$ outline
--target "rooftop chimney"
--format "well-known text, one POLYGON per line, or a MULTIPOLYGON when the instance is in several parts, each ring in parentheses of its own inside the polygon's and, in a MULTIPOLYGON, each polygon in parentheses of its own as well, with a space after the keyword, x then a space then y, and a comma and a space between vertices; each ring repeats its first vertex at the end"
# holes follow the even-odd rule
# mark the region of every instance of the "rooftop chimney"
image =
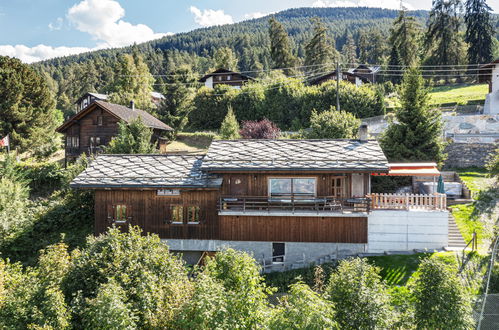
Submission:
POLYGON ((130 103, 130 108, 131 110, 135 110, 135 105, 133 100, 131 100, 130 103))
POLYGON ((367 141, 369 136, 368 129, 368 125, 366 124, 361 124, 358 131, 358 139, 361 141, 367 141))

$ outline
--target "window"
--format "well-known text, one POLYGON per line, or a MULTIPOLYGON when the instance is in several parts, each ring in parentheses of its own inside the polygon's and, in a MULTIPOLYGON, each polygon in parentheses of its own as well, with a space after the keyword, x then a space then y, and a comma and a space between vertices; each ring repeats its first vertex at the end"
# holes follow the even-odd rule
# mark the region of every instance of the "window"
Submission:
POLYGON ((227 78, 228 81, 232 80, 231 79, 231 75, 228 75, 227 78))
POLYGON ((199 224, 200 222, 200 210, 199 206, 188 206, 187 211, 187 219, 188 223, 193 224, 199 224))
POLYGON ((93 146, 94 144, 94 140, 95 142, 94 137, 90 137, 89 140, 90 146, 93 146))
POLYGON ((114 222, 117 223, 125 223, 127 220, 127 206, 122 204, 119 204, 114 206, 114 222))
POLYGON ((171 215, 171 222, 174 224, 183 224, 183 206, 179 205, 173 205, 170 207, 171 215))
POLYGON ((222 76, 218 76, 218 81, 222 81, 222 76))
POLYGON ((98 126, 102 126, 103 124, 103 116, 98 116, 97 119, 97 124, 98 126))
POLYGON ((284 262, 285 252, 285 243, 272 243, 272 262, 275 263, 280 263, 284 262))
POLYGON ((297 197, 300 196, 315 196, 316 192, 316 178, 270 178, 269 181, 269 190, 270 196, 293 196, 297 197))
POLYGON ((79 146, 79 137, 75 136, 68 136, 66 142, 67 147, 71 147, 78 148, 79 146))
POLYGON ((100 145, 101 144, 101 140, 100 137, 95 137, 95 141, 96 145, 100 145))

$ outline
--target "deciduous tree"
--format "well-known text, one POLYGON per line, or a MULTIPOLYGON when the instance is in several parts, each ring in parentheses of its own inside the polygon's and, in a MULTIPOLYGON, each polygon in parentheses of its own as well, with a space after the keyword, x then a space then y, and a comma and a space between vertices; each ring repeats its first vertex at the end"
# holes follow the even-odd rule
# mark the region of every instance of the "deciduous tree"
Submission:
POLYGON ((361 121, 352 114, 342 110, 338 111, 332 106, 328 111, 318 112, 313 110, 310 120, 310 131, 307 136, 312 139, 340 139, 344 138, 349 139, 356 137, 358 128, 359 128, 361 121))

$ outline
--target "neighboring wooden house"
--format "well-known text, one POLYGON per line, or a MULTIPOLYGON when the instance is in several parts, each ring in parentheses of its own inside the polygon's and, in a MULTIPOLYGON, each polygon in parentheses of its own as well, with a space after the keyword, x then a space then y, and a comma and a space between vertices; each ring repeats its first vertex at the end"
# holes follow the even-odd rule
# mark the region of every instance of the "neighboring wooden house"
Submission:
POLYGON ((370 66, 363 64, 362 64, 355 68, 356 69, 348 70, 354 74, 367 80, 371 83, 375 83, 377 82, 377 78, 379 74, 381 71, 381 67, 379 66, 370 66))
POLYGON ((206 75, 198 81, 204 83, 207 88, 213 88, 217 85, 222 84, 231 86, 235 88, 240 88, 247 82, 254 79, 253 78, 243 74, 236 72, 224 69, 219 69, 206 75))
POLYGON ((118 121, 130 122, 135 119, 140 117, 145 125, 153 129, 153 134, 154 141, 157 141, 159 147, 166 143, 165 139, 161 137, 164 133, 173 129, 147 112, 139 109, 134 109, 133 102, 130 108, 125 106, 109 103, 102 101, 95 101, 68 119, 64 124, 57 128, 57 132, 64 134, 66 161, 71 161, 75 159, 83 153, 89 154, 98 152, 102 146, 107 145, 113 137, 117 135, 118 131, 118 121))
POLYGON ((301 260, 308 262, 327 255, 342 255, 389 250, 410 250, 416 248, 441 248, 447 245, 448 214, 445 208, 445 195, 380 195, 371 193, 371 174, 390 174, 389 164, 378 143, 371 140, 224 140, 213 141, 206 156, 184 155, 100 155, 70 184, 74 189, 95 189, 95 234, 101 233, 114 224, 125 229, 132 225, 139 225, 146 232, 155 233, 167 242, 171 250, 181 252, 195 262, 204 252, 213 252, 227 246, 250 252, 260 261, 271 263, 292 263, 301 260))
MULTIPOLYGON (((356 86, 360 86, 365 83, 369 83, 370 81, 364 77, 356 74, 349 71, 343 71, 340 76, 340 80, 349 82, 356 85, 356 86)), ((319 85, 327 81, 336 81, 336 71, 332 72, 316 78, 310 81, 311 86, 312 85, 319 85)))

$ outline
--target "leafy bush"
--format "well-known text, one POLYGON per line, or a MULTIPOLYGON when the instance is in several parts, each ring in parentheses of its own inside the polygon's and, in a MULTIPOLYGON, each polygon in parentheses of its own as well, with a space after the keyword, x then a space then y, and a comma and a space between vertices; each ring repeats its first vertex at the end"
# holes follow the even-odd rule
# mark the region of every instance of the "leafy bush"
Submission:
MULTIPOLYGON (((315 278, 316 266, 310 266, 310 267, 280 272, 274 272, 268 273, 263 275, 265 279, 266 284, 270 287, 277 288, 277 292, 288 292, 290 286, 301 281, 311 287, 315 285, 316 280, 315 278)), ((320 266, 323 270, 324 278, 328 279, 335 268, 335 264, 331 263, 327 263, 320 266)))
POLYGON ((247 139, 277 139, 280 134, 280 130, 274 123, 267 119, 264 119, 260 121, 244 121, 242 128, 239 132, 242 138, 247 139))
POLYGON ((330 110, 318 113, 316 110, 313 110, 310 120, 310 131, 307 136, 312 139, 343 139, 341 138, 349 139, 357 137, 357 132, 361 122, 360 120, 350 113, 343 111, 338 111, 332 106, 330 110))
POLYGON ((107 147, 105 147, 105 152, 109 154, 147 154, 156 153, 156 144, 151 143, 152 139, 153 131, 143 123, 139 116, 137 120, 127 123, 120 121, 118 125, 118 132, 117 136, 113 138, 107 147))
POLYGON ((365 259, 356 258, 341 261, 336 271, 332 274, 326 289, 326 297, 334 303, 336 308, 336 320, 342 329, 359 329, 390 328, 394 320, 393 314, 389 305, 389 296, 386 288, 381 281, 378 268, 369 264, 365 259))
POLYGON ((429 258, 422 261, 415 281, 412 287, 415 304, 415 320, 418 328, 431 329, 441 329, 445 328, 454 329, 467 329, 472 327, 473 321, 471 304, 463 286, 460 281, 455 270, 448 266, 445 262, 440 259, 434 258, 429 258))
POLYGON ((487 168, 489 172, 490 176, 494 177, 499 178, 499 147, 492 156, 488 163, 487 164, 487 168))

